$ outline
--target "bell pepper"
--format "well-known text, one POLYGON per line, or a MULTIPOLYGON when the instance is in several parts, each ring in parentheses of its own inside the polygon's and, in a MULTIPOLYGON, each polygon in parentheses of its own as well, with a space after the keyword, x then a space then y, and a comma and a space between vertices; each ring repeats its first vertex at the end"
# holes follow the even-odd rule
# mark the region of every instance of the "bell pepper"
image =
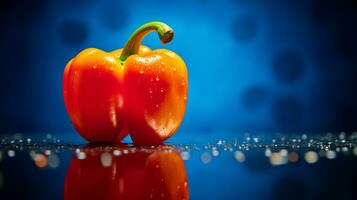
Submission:
POLYGON ((84 159, 80 159, 75 155, 73 156, 65 178, 64 189, 64 200, 88 200, 92 199, 101 200, 123 199, 128 200, 157 199, 184 200, 189 199, 188 178, 184 163, 176 149, 170 146, 163 145, 155 149, 151 149, 148 151, 138 151, 134 153, 123 154, 119 156, 115 155, 115 151, 122 152, 128 147, 114 146, 113 150, 103 151, 102 147, 89 146, 81 150, 87 157, 84 159))
POLYGON ((167 45, 173 38, 174 32, 169 26, 161 22, 150 22, 138 28, 130 37, 123 49, 107 52, 94 48, 85 49, 67 63, 63 77, 63 92, 66 109, 75 128, 80 135, 90 142, 120 142, 129 132, 134 144, 159 144, 174 134, 181 124, 185 112, 188 88, 188 78, 186 66, 183 60, 174 52, 164 49, 153 50, 141 45, 143 38, 151 32, 156 31, 162 43, 167 45))

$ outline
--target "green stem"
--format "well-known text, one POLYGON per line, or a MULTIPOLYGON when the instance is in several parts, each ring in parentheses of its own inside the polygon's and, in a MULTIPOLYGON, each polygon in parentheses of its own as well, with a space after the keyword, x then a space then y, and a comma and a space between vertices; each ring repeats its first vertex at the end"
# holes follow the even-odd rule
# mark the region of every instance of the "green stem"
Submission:
POLYGON ((137 54, 139 51, 140 46, 143 39, 146 35, 154 31, 156 31, 157 32, 161 42, 164 44, 168 43, 173 39, 174 33, 173 29, 166 24, 161 22, 150 22, 145 24, 140 27, 131 35, 124 48, 121 54, 120 59, 123 63, 130 55, 137 54))

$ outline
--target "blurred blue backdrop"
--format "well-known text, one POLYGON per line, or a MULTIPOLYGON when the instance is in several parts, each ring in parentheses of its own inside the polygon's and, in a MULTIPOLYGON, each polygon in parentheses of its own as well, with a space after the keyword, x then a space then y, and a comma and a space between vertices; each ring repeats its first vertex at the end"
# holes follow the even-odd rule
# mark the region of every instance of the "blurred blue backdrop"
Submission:
MULTIPOLYGON (((298 1, 229 0, 221 1, 206 0, 184 1, 112 1, 76 0, 50 1, 42 0, 22 1, 1 1, 1 25, 0 40, 1 45, 0 102, 0 133, 48 131, 53 132, 71 132, 73 129, 64 107, 61 84, 63 70, 66 62, 84 48, 95 47, 108 51, 122 47, 132 32, 143 23, 154 20, 166 22, 175 29, 175 37, 172 43, 164 47, 177 52, 186 62, 189 72, 189 95, 187 112, 180 131, 213 133, 219 131, 282 131, 286 132, 301 131, 348 131, 357 129, 356 79, 357 15, 357 7, 355 1, 326 1, 322 0, 298 1)), ((155 33, 144 39, 144 44, 154 48, 163 48, 155 33)))
MULTIPOLYGON (((222 132, 241 133, 245 131, 284 132, 295 132, 352 131, 357 129, 357 4, 355 0, 340 1, 336 0, 216 0, 151 0, 143 1, 47 0, 0 1, 0 59, 0 133, 13 133, 44 132, 67 133, 75 132, 64 107, 62 92, 62 74, 66 63, 84 48, 95 47, 108 51, 123 47, 130 34, 139 26, 146 22, 156 20, 165 22, 175 29, 175 38, 170 44, 164 47, 176 52, 185 60, 189 73, 189 88, 188 107, 180 132, 191 132, 194 138, 200 132, 206 133, 206 139, 213 135, 219 137, 222 132)), ((300 163, 287 168, 269 168, 266 161, 250 152, 244 165, 240 166, 214 160, 208 168, 201 167, 198 155, 185 164, 189 174, 192 199, 339 199, 350 199, 354 196, 353 183, 356 179, 355 160, 346 163, 342 159, 336 164, 325 167, 300 163), (222 197, 215 193, 206 191, 222 191, 227 194, 222 197)), ((69 155, 61 157, 62 167, 56 171, 37 171, 32 163, 24 164, 25 155, 19 152, 19 159, 8 165, 0 165, 6 184, 5 197, 23 199, 30 194, 40 195, 45 199, 60 199, 62 194, 63 178, 70 159, 69 155), (41 177, 39 183, 47 186, 45 190, 34 183, 34 177, 41 177)), ((156 34, 151 34, 143 42, 152 48, 163 48, 156 34)), ((192 142, 184 135, 185 139, 176 142, 192 142)), ((80 137, 73 133, 66 136, 80 137)))

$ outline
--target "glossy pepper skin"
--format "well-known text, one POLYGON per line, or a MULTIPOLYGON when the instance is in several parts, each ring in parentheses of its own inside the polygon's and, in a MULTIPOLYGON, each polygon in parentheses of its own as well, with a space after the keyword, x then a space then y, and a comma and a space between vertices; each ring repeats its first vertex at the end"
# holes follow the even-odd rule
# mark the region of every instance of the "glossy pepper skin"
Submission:
POLYGON ((187 101, 188 83, 187 69, 183 60, 175 53, 166 49, 151 50, 147 47, 141 46, 141 42, 146 35, 153 31, 157 32, 162 43, 165 44, 171 41, 173 37, 173 30, 165 24, 160 22, 151 22, 142 26, 133 33, 124 48, 109 53, 93 48, 85 49, 70 61, 65 68, 63 79, 63 90, 65 105, 74 126, 81 136, 91 142, 118 142, 129 133, 136 144, 159 144, 174 134, 180 125, 184 115, 187 101))
MULTIPOLYGON (((80 159, 76 156, 73 156, 65 178, 64 191, 64 200, 98 200, 96 199, 106 200, 128 199, 132 200, 155 199, 184 200, 189 199, 188 180, 183 160, 174 148, 170 146, 163 146, 145 151, 132 152, 118 156, 113 156, 113 150, 107 151, 100 147, 89 146, 81 150, 86 154, 86 159, 80 159)), ((112 149, 122 152, 126 147, 117 146, 112 149)))

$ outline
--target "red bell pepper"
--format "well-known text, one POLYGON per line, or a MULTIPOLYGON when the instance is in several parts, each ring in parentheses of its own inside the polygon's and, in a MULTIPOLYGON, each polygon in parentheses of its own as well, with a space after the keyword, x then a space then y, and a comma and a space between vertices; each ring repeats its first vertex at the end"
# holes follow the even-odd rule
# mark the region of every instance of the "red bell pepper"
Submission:
POLYGON ((174 33, 169 26, 161 22, 150 22, 137 29, 131 36, 123 49, 107 52, 94 48, 85 49, 67 63, 63 77, 63 90, 65 105, 74 126, 81 136, 91 142, 118 142, 129 133, 136 144, 159 144, 174 134, 180 125, 185 112, 188 88, 188 77, 185 63, 178 55, 171 51, 163 49, 153 50, 141 45, 142 40, 148 33, 156 31, 162 43, 166 44, 172 40, 174 33))

